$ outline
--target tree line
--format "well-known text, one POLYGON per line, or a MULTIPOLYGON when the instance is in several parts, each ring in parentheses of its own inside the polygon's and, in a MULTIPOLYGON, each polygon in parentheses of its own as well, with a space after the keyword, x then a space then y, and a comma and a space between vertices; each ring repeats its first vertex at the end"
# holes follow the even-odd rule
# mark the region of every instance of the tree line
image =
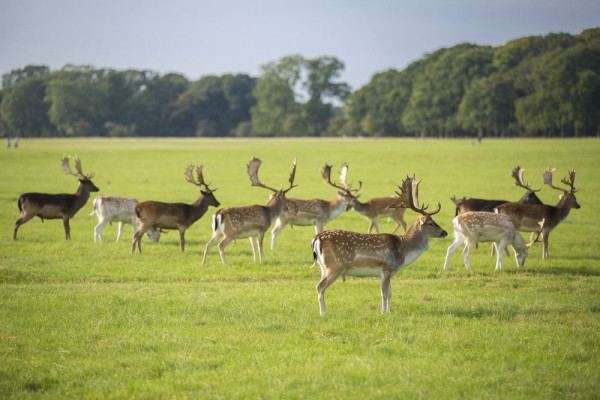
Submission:
POLYGON ((600 136, 600 28, 593 28, 576 35, 561 33, 519 38, 497 47, 463 43, 428 54, 401 70, 391 69, 374 75, 368 84, 353 92, 347 83, 339 81, 345 66, 341 60, 330 56, 309 59, 299 55, 287 56, 262 66, 260 76, 254 77, 244 74, 200 77, 197 81, 190 81, 182 75, 173 73, 162 75, 146 70, 130 70, 98 69, 91 66, 67 65, 55 72, 42 65, 30 65, 3 75, 0 99, 0 135, 30 137, 108 136, 234 137, 311 136, 412 136, 419 134, 430 136, 600 136))

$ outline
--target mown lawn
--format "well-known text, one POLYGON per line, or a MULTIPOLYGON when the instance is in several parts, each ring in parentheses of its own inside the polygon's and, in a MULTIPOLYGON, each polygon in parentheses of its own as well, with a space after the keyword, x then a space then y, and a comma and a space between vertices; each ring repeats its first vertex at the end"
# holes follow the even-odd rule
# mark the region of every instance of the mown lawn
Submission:
MULTIPOLYGON (((471 146, 469 140, 332 140, 67 139, 63 140, 21 140, 19 149, 1 149, 0 159, 0 398, 417 398, 597 398, 600 391, 600 206, 597 201, 600 190, 600 140, 484 140, 481 146, 471 146), (225 249, 230 267, 222 268, 216 247, 211 250, 206 268, 201 266, 202 252, 211 234, 210 221, 214 208, 186 232, 186 253, 180 253, 177 232, 166 233, 158 244, 143 240, 142 254, 131 254, 131 229, 127 226, 120 243, 115 243, 117 224, 104 228, 104 243, 92 243, 96 217, 91 215, 91 200, 71 222, 71 241, 65 241, 62 222, 31 220, 20 228, 17 241, 11 241, 19 194, 32 191, 55 193, 76 191, 76 180, 63 172, 59 162, 63 154, 79 154, 85 171, 95 171, 94 183, 106 194, 174 202, 193 202, 200 193, 184 179, 186 164, 204 164, 205 178, 220 189, 215 194, 223 207, 265 203, 269 192, 250 186, 244 167, 253 154, 264 160, 259 175, 264 184, 278 187, 286 184, 293 157, 298 157, 297 184, 290 197, 333 199, 335 191, 321 180, 319 170, 327 161, 337 173, 343 161, 350 163, 349 180, 362 181, 361 200, 392 194, 407 173, 421 179, 420 201, 443 206, 435 220, 450 232, 454 208, 450 196, 519 199, 524 190, 514 186, 510 173, 516 164, 526 168, 525 179, 540 188, 543 169, 556 166, 555 182, 575 167, 580 206, 550 236, 550 259, 541 260, 541 244, 533 247, 523 269, 517 268, 514 258, 505 258, 505 269, 496 273, 487 243, 471 254, 472 271, 465 270, 459 251, 454 254, 448 271, 443 270, 444 257, 453 237, 430 240, 430 250, 392 279, 392 313, 380 315, 379 280, 351 278, 335 283, 326 291, 327 315, 320 317, 315 287, 321 272, 311 266, 310 241, 315 231, 309 227, 286 228, 278 237, 277 250, 269 250, 270 234, 265 238, 265 262, 255 265, 248 239, 239 240, 225 249)), ((326 226, 365 232, 369 222, 352 210, 326 226)), ((558 191, 545 186, 538 195, 545 203, 556 204, 558 191)), ((381 220, 380 227, 389 233, 395 224, 381 220)), ((408 210, 405 217, 410 225, 416 215, 408 210)))

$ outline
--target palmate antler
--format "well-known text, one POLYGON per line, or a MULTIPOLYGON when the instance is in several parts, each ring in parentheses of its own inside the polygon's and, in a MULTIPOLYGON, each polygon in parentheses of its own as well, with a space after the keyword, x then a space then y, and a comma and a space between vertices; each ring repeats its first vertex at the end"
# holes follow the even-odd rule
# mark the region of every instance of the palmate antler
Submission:
POLYGON ((355 195, 359 191, 361 186, 362 186, 362 182, 359 182, 360 184, 358 189, 351 189, 351 185, 346 184, 346 179, 348 166, 345 162, 342 167, 340 174, 340 181, 343 186, 341 186, 331 181, 331 170, 332 166, 326 164, 321 171, 322 176, 325 181, 330 185, 334 187, 343 191, 348 194, 355 195))
POLYGON ((419 206, 418 195, 418 186, 421 180, 415 181, 415 176, 411 177, 408 177, 403 181, 401 186, 399 186, 400 192, 396 192, 400 200, 399 204, 390 207, 394 208, 399 207, 408 208, 425 216, 431 216, 437 214, 441 209, 441 203, 438 201, 438 209, 432 212, 427 212, 426 210, 429 206, 419 206))
MULTIPOLYGON (((265 185, 259 180, 258 175, 258 170, 262 162, 259 158, 253 157, 250 161, 247 167, 247 172, 250 178, 251 182, 251 186, 255 186, 264 188, 272 191, 276 193, 280 191, 265 185)), ((296 158, 293 162, 293 168, 289 180, 290 185, 286 189, 282 189, 282 193, 286 193, 295 186, 293 183, 295 178, 296 166, 296 158)))
POLYGON ((64 155, 61 160, 63 169, 67 172, 66 173, 77 177, 84 180, 91 180, 95 174, 93 172, 88 174, 84 174, 82 170, 81 161, 77 155, 73 157, 64 155), (69 159, 74 157, 75 163, 75 168, 78 172, 74 174, 70 168, 70 164, 69 159))
POLYGON ((203 165, 196 166, 192 165, 187 165, 185 172, 186 177, 186 181, 191 183, 197 186, 202 190, 207 191, 205 192, 211 193, 217 190, 219 188, 211 189, 209 188, 209 184, 206 184, 203 175, 202 171, 203 169, 203 165), (194 166, 196 169, 197 178, 195 178, 193 174, 194 166))
POLYGON ((518 166, 513 169, 511 176, 515 179, 515 185, 523 188, 527 190, 532 192, 536 192, 541 190, 541 188, 535 190, 531 189, 531 187, 528 183, 526 184, 524 183, 523 174, 525 170, 519 166, 518 166))
POLYGON ((575 170, 571 169, 569 171, 569 181, 566 177, 561 180, 562 183, 570 187, 570 191, 563 188, 556 186, 552 184, 552 177, 553 173, 556 169, 555 168, 551 169, 549 168, 544 172, 543 177, 543 182, 548 185, 554 189, 559 190, 564 192, 568 192, 572 194, 578 191, 581 188, 578 186, 574 187, 575 174, 576 174, 575 170))

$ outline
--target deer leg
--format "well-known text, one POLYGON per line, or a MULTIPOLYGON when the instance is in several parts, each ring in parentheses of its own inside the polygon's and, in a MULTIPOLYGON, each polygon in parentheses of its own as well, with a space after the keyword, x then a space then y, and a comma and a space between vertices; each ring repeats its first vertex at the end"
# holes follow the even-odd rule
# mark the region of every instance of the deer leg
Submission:
POLYGON ((498 270, 503 268, 502 263, 502 259, 504 251, 507 245, 507 242, 503 241, 502 240, 499 244, 495 242, 494 243, 494 244, 497 248, 497 261, 496 265, 495 270, 498 270))
POLYGON ((99 239, 101 243, 103 240, 102 232, 103 234, 103 229, 106 225, 108 222, 103 219, 95 226, 94 231, 94 243, 96 243, 97 239, 99 239))
POLYGON ((224 236, 222 240, 218 245, 219 250, 223 266, 227 266, 227 264, 225 258, 224 248, 234 239, 226 236, 224 236))
POLYGON ((124 222, 120 221, 118 225, 118 232, 116 242, 119 242, 120 238, 122 235, 123 230, 124 226, 124 222))
POLYGON ((549 235, 549 231, 542 231, 542 235, 543 251, 542 259, 547 259, 548 257, 548 243, 549 245, 548 239, 549 235))
POLYGON ((16 240, 17 235, 17 231, 19 227, 29 220, 35 216, 36 215, 29 215, 25 214, 15 222, 14 226, 13 235, 13 240, 16 240))
POLYGON ((463 251, 463 257, 466 268, 470 270, 471 269, 468 258, 471 251, 477 242, 467 242, 467 243, 463 251))
POLYGON ((70 231, 69 218, 65 217, 63 219, 63 223, 65 231, 65 234, 66 240, 70 240, 70 231))
POLYGON ((453 243, 448 247, 444 265, 444 270, 447 270, 449 263, 450 258, 454 251, 455 252, 463 243, 464 245, 464 241, 457 237, 454 243, 453 243))
POLYGON ((315 229, 316 235, 324 230, 324 226, 325 224, 321 221, 316 221, 315 228, 315 229))
POLYGON ((262 251, 263 245, 264 236, 264 232, 260 232, 258 236, 258 249, 259 259, 262 264, 263 259, 263 255, 262 251))
POLYGON ((182 253, 184 252, 185 242, 185 230, 179 230, 180 248, 182 253))
POLYGON ((257 252, 256 245, 257 247, 256 238, 257 237, 251 236, 249 238, 251 245, 253 253, 253 261, 256 262, 256 256, 257 252))
POLYGON ((141 239, 145 231, 143 231, 143 227, 139 227, 141 228, 134 234, 132 242, 132 255, 135 251, 135 247, 137 242, 139 252, 141 253, 141 239))
POLYGON ((271 246, 271 250, 274 250, 276 246, 276 237, 284 228, 287 224, 287 222, 284 223, 279 217, 276 222, 275 227, 273 228, 271 233, 272 237, 271 246))
POLYGON ((391 296, 391 284, 390 280, 392 275, 386 274, 381 275, 381 284, 382 306, 382 314, 390 312, 391 296))
POLYGON ((320 310, 320 314, 323 315, 326 313, 324 297, 324 293, 327 288, 328 287, 335 282, 335 280, 340 276, 341 271, 334 275, 329 275, 329 271, 325 271, 325 268, 322 272, 322 277, 316 287, 318 294, 318 298, 320 310))
POLYGON ((219 232, 218 230, 213 232, 213 234, 211 238, 207 243, 205 247, 202 264, 204 266, 206 262, 208 252, 212 246, 216 243, 220 236, 220 230, 219 232))

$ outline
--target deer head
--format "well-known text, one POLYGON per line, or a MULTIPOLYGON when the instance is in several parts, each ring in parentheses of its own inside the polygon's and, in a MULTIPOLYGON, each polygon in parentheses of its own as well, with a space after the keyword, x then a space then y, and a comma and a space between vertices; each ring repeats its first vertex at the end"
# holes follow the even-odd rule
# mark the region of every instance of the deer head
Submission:
POLYGON ((549 168, 544 172, 543 177, 544 184, 548 184, 551 188, 564 192, 560 199, 563 200, 572 207, 577 209, 581 206, 576 202, 575 193, 581 188, 578 186, 574 186, 575 174, 576 174, 575 170, 571 169, 569 170, 568 181, 566 177, 561 180, 561 182, 569 187, 569 189, 562 188, 558 186, 555 186, 552 182, 552 176, 555 168, 551 169, 549 168))
POLYGON ((203 176, 203 165, 188 165, 185 171, 186 181, 191 183, 199 187, 201 192, 209 201, 209 205, 217 207, 221 204, 215 199, 214 192, 219 188, 211 189, 209 188, 209 184, 206 183, 203 176), (196 170, 196 176, 195 178, 193 172, 195 166, 196 170))
POLYGON ((93 192, 99 191, 99 188, 95 186, 91 180, 94 176, 93 171, 92 173, 84 174, 82 170, 81 162, 80 158, 76 155, 75 157, 68 156, 64 156, 61 160, 63 168, 67 174, 72 175, 78 178, 81 186, 79 187, 84 189, 93 192), (73 173, 70 167, 70 158, 74 158, 75 168, 78 173, 73 173))

